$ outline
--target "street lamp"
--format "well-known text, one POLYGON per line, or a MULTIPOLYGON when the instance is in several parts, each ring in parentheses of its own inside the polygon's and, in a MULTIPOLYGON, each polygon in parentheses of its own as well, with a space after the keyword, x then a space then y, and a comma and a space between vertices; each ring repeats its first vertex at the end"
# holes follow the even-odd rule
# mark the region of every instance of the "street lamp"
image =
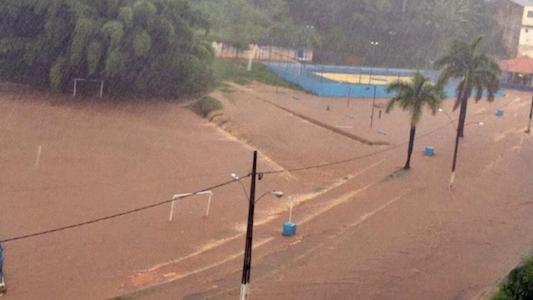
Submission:
POLYGON ((315 27, 312 25, 306 25, 306 49, 310 48, 310 37, 311 33, 314 29, 315 27))
POLYGON ((530 110, 529 119, 528 127, 526 131, 526 133, 530 134, 529 133, 531 132, 531 128, 533 116, 533 95, 532 98, 531 106, 530 110))
MULTIPOLYGON (((370 128, 373 128, 373 123, 375 107, 375 105, 377 88, 374 84, 373 90, 373 94, 372 109, 370 119, 370 128)), ((375 59, 375 55, 376 51, 372 49, 372 56, 373 58, 371 62, 371 69, 369 79, 369 85, 372 85, 373 70, 376 63, 375 59)), ((377 41, 371 40, 370 43, 371 48, 377 47, 380 43, 377 41)))
POLYGON ((266 192, 261 195, 255 202, 257 203, 263 198, 268 195, 271 195, 277 198, 281 198, 285 195, 284 194, 282 191, 274 190, 272 191, 266 192))
MULTIPOLYGON (((376 51, 377 50, 371 49, 372 55, 371 66, 371 70, 369 80, 369 84, 373 83, 372 82, 373 70, 374 66, 376 63, 376 58, 375 60, 376 54, 375 55, 376 51)), ((377 41, 371 40, 373 41, 370 41, 371 48, 372 48, 379 46, 379 42, 377 41)))
MULTIPOLYGON (((283 197, 283 192, 276 190, 266 192, 256 199, 256 180, 258 176, 257 169, 257 151, 254 151, 253 158, 253 163, 251 176, 250 197, 246 197, 249 201, 249 206, 247 226, 245 247, 242 277, 240 293, 240 300, 246 300, 248 295, 251 273, 251 268, 253 244, 253 230, 254 222, 255 204, 267 195, 272 195, 278 198, 283 197)), ((235 180, 240 182, 240 178, 233 173, 232 176, 235 180)))
MULTIPOLYGON (((253 245, 253 222, 254 224, 253 216, 253 212, 251 215, 249 212, 248 224, 247 228, 246 239, 243 268, 241 286, 240 295, 240 299, 243 300, 247 299, 249 291, 250 280, 251 274, 251 265, 253 245)), ((261 199, 268 195, 271 195, 277 198, 282 198, 284 194, 282 191, 273 190, 273 191, 263 193, 256 201, 255 199, 254 205, 258 203, 261 199)))
POLYGON ((453 119, 448 112, 446 112, 443 108, 439 108, 438 111, 438 112, 442 113, 448 118, 450 122, 453 122, 453 119))

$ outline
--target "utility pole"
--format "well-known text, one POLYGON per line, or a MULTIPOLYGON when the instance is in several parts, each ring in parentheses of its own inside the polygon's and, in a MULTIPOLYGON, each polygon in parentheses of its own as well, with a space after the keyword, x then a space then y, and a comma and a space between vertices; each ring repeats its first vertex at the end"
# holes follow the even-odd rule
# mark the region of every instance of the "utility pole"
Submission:
POLYGON ((352 87, 350 86, 348 90, 348 94, 347 105, 348 109, 350 107, 350 103, 352 92, 352 87))
POLYGON ((377 41, 371 40, 370 43, 372 53, 371 58, 371 68, 369 80, 369 84, 372 84, 372 79, 374 71, 374 68, 378 62, 376 52, 377 54, 377 47, 379 46, 379 42, 377 41), (376 50, 373 49, 376 48, 376 50))
POLYGON ((533 116, 533 97, 532 95, 532 99, 530 111, 528 127, 526 131, 527 134, 528 132, 528 135, 531 131, 531 128, 533 116))
POLYGON ((373 128, 373 124, 375 109, 376 94, 377 90, 377 86, 375 84, 374 86, 373 96, 372 107, 370 121, 370 128, 373 128))
POLYGON ((252 255, 253 233, 254 220, 255 200, 256 183, 257 171, 257 151, 254 151, 253 158, 253 163, 251 177, 251 182, 249 202, 249 207, 247 227, 243 269, 241 285, 240 296, 240 300, 246 300, 248 295, 249 289, 251 270, 252 255))

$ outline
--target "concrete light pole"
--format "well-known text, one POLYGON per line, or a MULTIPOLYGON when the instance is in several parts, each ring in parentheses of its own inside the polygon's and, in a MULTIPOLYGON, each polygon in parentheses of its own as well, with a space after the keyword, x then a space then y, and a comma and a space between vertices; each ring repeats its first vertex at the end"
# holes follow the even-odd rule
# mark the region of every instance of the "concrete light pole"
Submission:
MULTIPOLYGON (((451 175, 450 179, 449 188, 451 191, 453 188, 454 183, 455 179, 455 173, 457 165, 458 152, 460 137, 460 131, 461 127, 458 123, 456 138, 454 151, 452 167, 451 175)), ((464 125, 466 126, 474 124, 475 125, 484 126, 484 122, 474 122, 464 125)))
MULTIPOLYGON (((248 296, 250 283, 252 258, 253 242, 253 230, 254 222, 255 204, 265 196, 270 194, 279 198, 283 197, 283 192, 274 190, 274 191, 264 193, 256 201, 256 190, 257 168, 257 151, 254 151, 253 158, 253 163, 251 177, 250 197, 248 198, 249 202, 249 207, 246 237, 243 268, 240 295, 240 300, 246 300, 248 296)), ((235 180, 239 180, 237 176, 232 175, 235 180)))
POLYGON ((533 97, 532 95, 532 100, 531 105, 529 117, 528 127, 526 131, 526 133, 530 134, 529 133, 531 132, 531 128, 533 116, 533 97))
POLYGON ((372 84, 372 80, 373 72, 375 70, 373 70, 376 63, 375 59, 376 55, 375 54, 376 50, 372 49, 380 45, 378 41, 371 40, 373 41, 370 41, 371 48, 372 52, 372 59, 373 57, 371 64, 371 70, 369 80, 369 84, 372 84))

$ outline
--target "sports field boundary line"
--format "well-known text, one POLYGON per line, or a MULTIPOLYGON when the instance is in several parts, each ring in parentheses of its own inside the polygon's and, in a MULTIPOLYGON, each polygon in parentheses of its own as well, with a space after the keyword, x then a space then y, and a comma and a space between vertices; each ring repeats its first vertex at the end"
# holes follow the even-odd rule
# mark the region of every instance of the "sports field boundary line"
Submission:
POLYGON ((314 125, 335 133, 351 139, 363 144, 371 146, 387 146, 391 144, 383 141, 372 141, 368 139, 359 136, 339 129, 334 126, 329 125, 325 123, 299 113, 272 102, 268 100, 254 94, 242 88, 239 84, 230 83, 229 84, 238 89, 246 93, 251 94, 255 98, 263 102, 273 106, 290 114, 306 121, 314 125))

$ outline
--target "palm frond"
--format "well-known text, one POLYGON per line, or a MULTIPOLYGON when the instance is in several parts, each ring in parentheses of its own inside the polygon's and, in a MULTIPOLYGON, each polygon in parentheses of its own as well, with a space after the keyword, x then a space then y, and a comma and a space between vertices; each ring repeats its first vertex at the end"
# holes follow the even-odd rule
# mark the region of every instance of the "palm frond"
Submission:
POLYGON ((390 113, 394 107, 397 102, 402 98, 398 97, 395 97, 391 99, 390 99, 388 103, 387 104, 385 111, 386 113, 390 113))
POLYGON ((438 60, 436 65, 440 70, 439 83, 448 81, 453 78, 461 80, 457 87, 457 95, 453 110, 457 110, 463 101, 467 101, 475 90, 475 98, 476 102, 483 98, 486 91, 488 101, 492 101, 496 92, 498 91, 501 74, 501 70, 498 64, 491 58, 483 53, 480 53, 479 47, 483 38, 481 36, 474 39, 469 43, 461 41, 454 41, 445 56, 438 60))
POLYGON ((423 113, 423 106, 428 105, 434 114, 439 109, 444 93, 442 90, 442 85, 431 83, 429 79, 425 77, 418 71, 413 77, 410 82, 393 82, 388 87, 388 92, 395 91, 397 95, 389 101, 386 108, 386 112, 388 113, 397 105, 403 110, 409 111, 411 116, 411 126, 415 126, 420 120, 423 113))
POLYGON ((399 80, 396 80, 388 85, 387 88, 387 92, 389 93, 394 92, 398 92, 409 88, 409 83, 399 80))

